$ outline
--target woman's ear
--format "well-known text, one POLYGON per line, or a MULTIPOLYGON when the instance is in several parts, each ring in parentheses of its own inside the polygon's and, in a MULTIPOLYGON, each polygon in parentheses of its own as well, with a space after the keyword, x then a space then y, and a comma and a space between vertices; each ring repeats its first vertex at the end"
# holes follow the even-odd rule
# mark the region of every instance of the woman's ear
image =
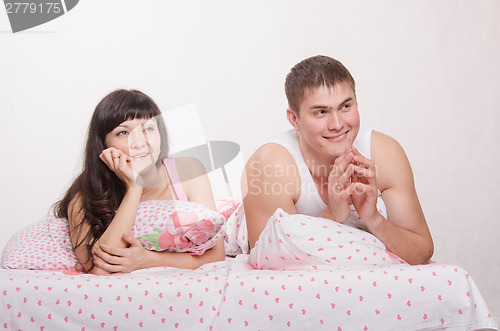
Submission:
POLYGON ((287 111, 287 118, 290 123, 297 132, 301 132, 300 127, 298 121, 299 117, 292 109, 288 108, 287 111))

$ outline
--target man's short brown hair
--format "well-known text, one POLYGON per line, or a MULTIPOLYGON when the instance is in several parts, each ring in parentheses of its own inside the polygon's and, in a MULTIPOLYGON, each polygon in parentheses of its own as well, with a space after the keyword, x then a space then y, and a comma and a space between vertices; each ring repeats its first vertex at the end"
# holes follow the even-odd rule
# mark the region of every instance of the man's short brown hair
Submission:
POLYGON ((290 109, 299 115, 299 107, 303 99, 304 95, 306 89, 311 89, 323 86, 332 87, 338 84, 347 83, 355 91, 355 82, 349 71, 345 67, 342 63, 330 57, 321 55, 317 55, 306 59, 298 63, 291 69, 286 78, 285 85, 285 91, 288 101, 290 109))

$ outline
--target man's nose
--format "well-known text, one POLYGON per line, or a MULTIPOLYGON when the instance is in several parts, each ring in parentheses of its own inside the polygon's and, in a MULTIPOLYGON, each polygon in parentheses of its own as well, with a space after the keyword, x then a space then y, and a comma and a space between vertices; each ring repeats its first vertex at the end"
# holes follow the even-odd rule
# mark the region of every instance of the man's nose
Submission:
POLYGON ((341 129, 343 125, 343 120, 342 122, 341 116, 339 116, 338 112, 333 111, 330 115, 328 121, 328 130, 339 130, 341 129))

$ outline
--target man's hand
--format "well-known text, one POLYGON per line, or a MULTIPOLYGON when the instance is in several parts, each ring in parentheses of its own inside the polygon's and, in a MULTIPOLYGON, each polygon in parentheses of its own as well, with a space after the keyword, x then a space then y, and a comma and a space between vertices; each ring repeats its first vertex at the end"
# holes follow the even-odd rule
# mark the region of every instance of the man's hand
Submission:
POLYGON ((352 147, 354 155, 351 165, 354 167, 354 173, 352 177, 352 182, 353 190, 351 196, 353 204, 357 212, 368 228, 376 221, 378 216, 380 215, 377 209, 378 188, 376 181, 376 166, 374 162, 364 157, 356 148, 352 147))
POLYGON ((356 167, 352 164, 355 156, 352 149, 350 148, 336 159, 328 178, 328 206, 320 216, 326 218, 342 223, 346 221, 350 213, 351 193, 355 187, 352 182, 352 178, 356 167))

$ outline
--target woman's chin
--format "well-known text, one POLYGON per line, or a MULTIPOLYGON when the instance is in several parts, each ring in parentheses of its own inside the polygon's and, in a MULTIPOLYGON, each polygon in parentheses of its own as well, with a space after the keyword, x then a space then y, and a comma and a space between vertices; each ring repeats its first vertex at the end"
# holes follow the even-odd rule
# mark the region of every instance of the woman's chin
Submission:
POLYGON ((132 166, 135 174, 136 174, 136 183, 143 187, 158 187, 158 171, 157 173, 158 167, 154 164, 148 164, 141 167, 132 166))

